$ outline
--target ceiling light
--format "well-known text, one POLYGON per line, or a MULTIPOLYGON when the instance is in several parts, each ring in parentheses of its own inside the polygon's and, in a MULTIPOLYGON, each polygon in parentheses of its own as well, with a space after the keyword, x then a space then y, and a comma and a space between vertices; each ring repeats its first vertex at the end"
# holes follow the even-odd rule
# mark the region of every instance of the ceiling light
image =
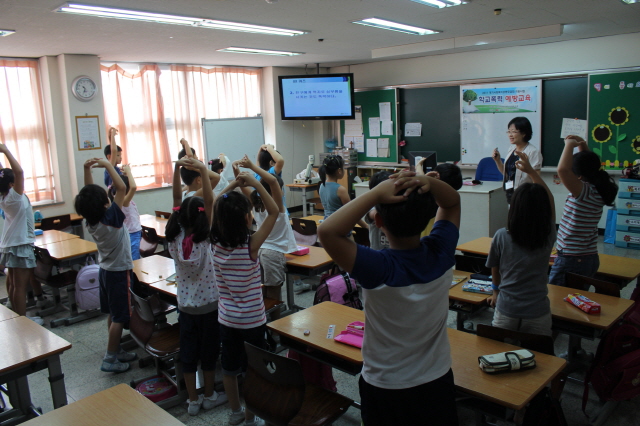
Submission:
POLYGON ((456 6, 468 3, 469 0, 414 0, 412 1, 420 3, 433 7, 438 8, 443 8, 447 7, 456 6))
POLYGON ((66 3, 55 10, 57 12, 69 13, 101 17, 143 21, 167 24, 188 25, 199 27, 217 29, 265 34, 293 36, 309 33, 304 31, 286 29, 241 23, 200 18, 140 11, 99 6, 70 3, 66 3))
POLYGON ((640 0, 621 0, 623 3, 628 4, 633 4, 640 3, 640 0))
POLYGON ((423 35, 439 33, 440 31, 427 29, 408 25, 386 20, 373 17, 375 18, 369 18, 358 21, 352 21, 353 23, 378 28, 395 31, 416 35, 423 35))
POLYGON ((0 37, 2 37, 10 35, 15 33, 16 32, 15 30, 1 29, 0 30, 0 37))
POLYGON ((234 53, 255 54, 259 54, 277 56, 295 56, 300 55, 305 53, 297 52, 291 52, 272 50, 259 49, 238 47, 229 47, 222 49, 216 50, 220 52, 234 53))

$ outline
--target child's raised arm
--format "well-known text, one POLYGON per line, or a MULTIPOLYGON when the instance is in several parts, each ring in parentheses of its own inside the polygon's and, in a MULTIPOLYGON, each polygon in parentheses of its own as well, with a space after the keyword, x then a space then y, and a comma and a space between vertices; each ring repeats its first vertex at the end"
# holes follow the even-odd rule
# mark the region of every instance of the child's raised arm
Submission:
MULTIPOLYGON (((114 184, 112 184, 116 191, 113 202, 118 205, 118 207, 122 208, 125 196, 126 186, 123 181, 121 177, 117 172, 114 167, 109 160, 103 159, 99 159, 95 163, 96 167, 105 168, 111 177, 114 184)), ((85 177, 87 172, 86 163, 85 164, 85 177)))
POLYGON ((552 223, 555 223, 555 207, 554 198, 550 190, 538 172, 534 169, 530 163, 529 158, 524 152, 516 152, 519 158, 519 159, 516 163, 516 167, 523 172, 528 174, 532 179, 533 183, 543 186, 546 191, 549 198, 550 203, 551 207, 551 217, 552 223))
POLYGON ((266 189, 250 172, 243 172, 235 179, 242 186, 251 186, 255 188, 260 196, 267 212, 267 216, 260 227, 258 229, 250 238, 250 254, 252 259, 257 259, 259 249, 271 232, 275 224, 279 214, 278 206, 266 189))
POLYGON ((119 134, 116 128, 112 127, 109 130, 109 132, 108 137, 111 150, 109 161, 114 167, 117 165, 117 145, 115 139, 115 135, 119 134))
POLYGON ((137 190, 137 185, 131 171, 129 163, 123 166, 123 170, 125 174, 128 178, 129 186, 129 190, 125 196, 125 198, 123 202, 123 206, 128 207, 135 194, 137 190))
POLYGON ((14 191, 20 195, 22 195, 24 191, 24 173, 22 168, 18 162, 15 158, 11 153, 8 148, 5 144, 0 143, 0 152, 4 153, 14 174, 14 185, 13 187, 14 191))
MULTIPOLYGON (((202 195, 204 202, 205 211, 210 228, 212 223, 214 198, 213 194, 212 181, 208 179, 202 179, 202 195)), ((185 160, 193 163, 193 167, 197 167, 201 174, 201 176, 205 176, 208 170, 207 165, 197 160, 193 160, 185 160)), ((217 175, 219 181, 219 175, 215 173, 216 177, 217 175)))
POLYGON ((570 135, 565 138, 565 145, 559 161, 557 172, 563 184, 571 193, 574 198, 580 197, 583 187, 583 182, 572 172, 573 160, 573 149, 578 146, 581 151, 585 149, 586 143, 581 137, 572 135, 570 135))
POLYGON ((89 185, 94 183, 93 178, 91 172, 91 168, 101 159, 97 158, 93 158, 85 161, 84 166, 84 186, 89 185))
POLYGON ((194 156, 191 148, 187 140, 183 138, 181 138, 180 140, 180 144, 183 146, 187 158, 193 158, 194 156))
POLYGON ((282 200, 282 191, 275 176, 261 168, 251 161, 246 154, 239 163, 240 167, 247 168, 253 171, 259 175, 263 181, 269 185, 271 191, 271 195, 274 200, 275 201, 280 213, 284 213, 285 209, 282 200))
POLYGON ((270 144, 267 144, 265 150, 269 152, 269 153, 272 157, 275 164, 274 169, 276 174, 280 174, 281 173, 284 166, 284 159, 281 154, 276 151, 274 146, 270 144))
POLYGON ((175 162, 172 185, 172 189, 173 207, 180 207, 182 200, 182 186, 180 174, 180 167, 179 162, 175 162))

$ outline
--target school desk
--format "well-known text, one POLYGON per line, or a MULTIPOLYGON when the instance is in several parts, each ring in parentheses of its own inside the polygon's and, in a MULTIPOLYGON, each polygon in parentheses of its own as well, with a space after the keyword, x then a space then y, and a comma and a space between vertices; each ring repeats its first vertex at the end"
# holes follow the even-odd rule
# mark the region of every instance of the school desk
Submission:
POLYGON ((453 270, 453 276, 463 276, 466 278, 459 283, 451 287, 449 291, 449 310, 456 312, 456 324, 458 330, 464 330, 464 321, 471 315, 487 307, 486 300, 489 296, 489 295, 478 293, 468 292, 462 291, 462 286, 467 283, 469 278, 472 273, 464 271, 453 270))
POLYGON ((58 261, 63 261, 97 252, 97 245, 93 242, 91 242, 78 238, 76 239, 70 239, 48 244, 45 247, 53 258, 58 261))
POLYGON ((82 399, 59 409, 49 412, 40 417, 36 418, 24 423, 25 426, 83 426, 87 425, 96 426, 128 425, 143 426, 179 426, 184 424, 126 384, 120 384, 82 399))
MULTIPOLYGON (((305 220, 310 220, 315 222, 318 227, 321 223, 321 221, 324 221, 324 216, 320 215, 312 215, 308 216, 299 218, 305 220)), ((356 227, 360 227, 359 223, 354 226, 356 227)))
POLYGON ((166 278, 175 273, 175 265, 173 259, 158 255, 154 255, 133 261, 134 266, 133 270, 141 284, 149 286, 151 289, 156 291, 161 299, 170 304, 177 305, 177 287, 175 283, 167 281, 166 278))
POLYGON ((319 189, 319 184, 287 184, 287 186, 291 192, 301 192, 302 198, 303 216, 307 216, 307 193, 311 192, 312 193, 319 189))
POLYGON ((12 409, 0 414, 0 422, 10 419, 17 423, 39 414, 31 402, 28 380, 27 375, 43 370, 48 369, 53 405, 54 409, 58 408, 67 404, 67 399, 60 359, 60 355, 71 347, 70 343, 24 316, 20 316, 0 322, 0 345, 2 352, 0 359, 0 383, 7 383, 12 409))
MULTIPOLYGON (((535 352, 537 365, 535 369, 507 374, 491 375, 482 372, 478 367, 478 356, 518 349, 515 346, 451 329, 447 329, 451 346, 452 366, 457 389, 480 398, 517 410, 521 409, 564 368, 566 361, 560 358, 535 352)), ((331 302, 324 302, 267 324, 267 327, 280 335, 282 345, 353 375, 360 374, 363 362, 360 349, 339 343, 327 337, 329 325, 335 325, 334 335, 345 329, 347 324, 354 321, 364 321, 364 312, 331 302), (309 336, 304 335, 304 330, 310 330, 309 336)))
POLYGON ((14 318, 19 317, 19 315, 10 309, 5 306, 1 304, 0 305, 0 321, 3 321, 14 318))
POLYGON ((165 231, 168 220, 163 218, 147 214, 143 214, 145 215, 140 215, 140 221, 142 226, 155 229, 156 233, 160 239, 165 240, 165 231))
MULTIPOLYGON (((72 226, 77 227, 75 226, 81 225, 81 222, 84 218, 80 215, 76 213, 70 213, 70 218, 72 225, 72 226)), ((39 222, 34 223, 36 229, 40 228, 41 227, 41 223, 39 222)))
POLYGON ((333 261, 324 248, 312 246, 304 246, 309 248, 309 253, 302 256, 298 256, 290 254, 285 254, 287 269, 286 283, 287 289, 287 301, 288 311, 293 311, 302 309, 295 305, 294 297, 293 282, 290 275, 309 276, 316 276, 330 269, 333 265, 333 261))
POLYGON ((56 230, 49 230, 47 231, 43 231, 43 235, 37 235, 35 238, 35 245, 39 247, 43 247, 48 244, 69 240, 81 238, 77 235, 56 230))

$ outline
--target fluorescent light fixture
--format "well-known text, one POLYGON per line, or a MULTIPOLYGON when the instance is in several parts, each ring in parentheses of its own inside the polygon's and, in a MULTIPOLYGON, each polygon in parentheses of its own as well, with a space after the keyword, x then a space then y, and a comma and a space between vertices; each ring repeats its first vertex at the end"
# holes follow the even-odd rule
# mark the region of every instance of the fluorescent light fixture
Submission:
POLYGON ((220 52, 234 53, 255 54, 259 54, 277 56, 295 56, 300 55, 305 53, 297 52, 291 52, 272 50, 259 49, 238 47, 229 47, 225 48, 216 50, 220 52))
POLYGON ((640 0, 621 0, 623 3, 628 4, 633 4, 640 3, 640 0))
POLYGON ((424 4, 432 7, 439 8, 443 8, 447 7, 456 6, 468 3, 468 1, 460 0, 412 0, 415 2, 424 4))
POLYGON ((1 29, 0 30, 0 37, 2 37, 10 35, 15 33, 16 32, 15 30, 1 29))
POLYGON ((374 18, 368 18, 358 21, 352 21, 353 23, 378 28, 395 31, 416 35, 423 35, 434 34, 442 31, 433 30, 417 27, 395 22, 373 17, 374 18))
POLYGON ((107 7, 92 5, 87 5, 72 3, 66 3, 55 10, 56 12, 69 13, 92 16, 151 22, 167 24, 186 25, 207 28, 235 31, 276 35, 292 36, 306 34, 308 31, 302 31, 256 25, 241 23, 200 18, 140 11, 107 7))

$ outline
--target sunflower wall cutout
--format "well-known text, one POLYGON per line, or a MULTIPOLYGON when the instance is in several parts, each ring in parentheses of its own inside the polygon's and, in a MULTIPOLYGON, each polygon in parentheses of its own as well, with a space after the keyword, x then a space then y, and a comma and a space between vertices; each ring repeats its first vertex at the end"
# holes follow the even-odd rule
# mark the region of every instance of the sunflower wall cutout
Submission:
POLYGON ((640 158, 640 72, 629 72, 625 73, 605 74, 594 74, 589 76, 589 145, 592 150, 599 155, 605 168, 612 169, 622 169, 640 158))

